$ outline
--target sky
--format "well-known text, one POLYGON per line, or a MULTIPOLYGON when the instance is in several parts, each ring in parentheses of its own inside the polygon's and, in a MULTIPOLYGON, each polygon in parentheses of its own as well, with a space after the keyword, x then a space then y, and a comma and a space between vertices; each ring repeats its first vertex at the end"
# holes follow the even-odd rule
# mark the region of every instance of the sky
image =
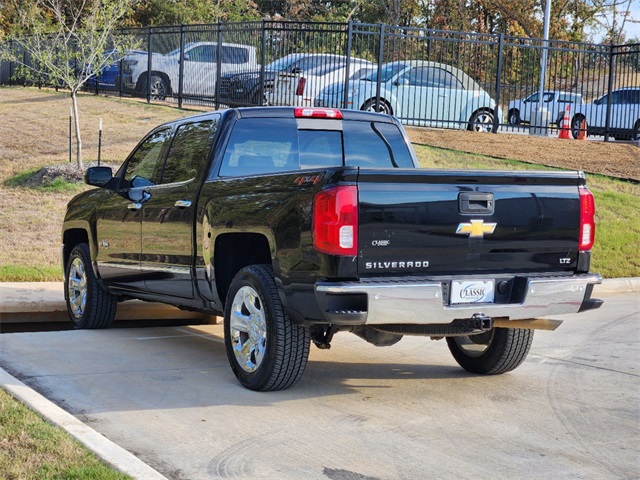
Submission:
MULTIPOLYGON (((625 28, 626 39, 635 38, 640 38, 640 23, 626 23, 625 28)), ((631 5, 630 12, 631 17, 636 20, 640 21, 640 0, 634 0, 631 5)))

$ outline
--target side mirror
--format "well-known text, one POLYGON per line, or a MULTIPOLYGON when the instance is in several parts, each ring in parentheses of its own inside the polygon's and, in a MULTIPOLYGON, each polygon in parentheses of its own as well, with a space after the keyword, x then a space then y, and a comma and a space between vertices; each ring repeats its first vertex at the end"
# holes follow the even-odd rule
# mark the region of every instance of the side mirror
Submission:
POLYGON ((405 78, 401 78, 403 79, 399 79, 394 83, 398 86, 408 86, 409 84, 409 80, 405 78))
POLYGON ((184 61, 189 61, 190 57, 189 58, 189 53, 184 53, 183 56, 184 61))
POLYGON ((94 186, 101 187, 105 187, 107 184, 113 177, 112 169, 109 167, 105 167, 100 166, 96 167, 92 167, 88 168, 85 174, 84 179, 85 183, 94 186))

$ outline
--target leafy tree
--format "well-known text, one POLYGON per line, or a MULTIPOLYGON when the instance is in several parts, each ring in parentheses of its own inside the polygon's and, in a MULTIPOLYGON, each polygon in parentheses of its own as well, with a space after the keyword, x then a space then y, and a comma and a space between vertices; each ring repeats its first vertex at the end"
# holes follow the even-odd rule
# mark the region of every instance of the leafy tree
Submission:
POLYGON ((93 74, 102 70, 109 64, 120 60, 128 50, 136 47, 134 38, 124 35, 113 35, 123 17, 136 0, 33 0, 24 3, 11 33, 1 52, 1 56, 19 64, 19 75, 27 80, 51 83, 69 88, 75 127, 77 166, 82 169, 82 146, 77 97, 77 93, 93 74))

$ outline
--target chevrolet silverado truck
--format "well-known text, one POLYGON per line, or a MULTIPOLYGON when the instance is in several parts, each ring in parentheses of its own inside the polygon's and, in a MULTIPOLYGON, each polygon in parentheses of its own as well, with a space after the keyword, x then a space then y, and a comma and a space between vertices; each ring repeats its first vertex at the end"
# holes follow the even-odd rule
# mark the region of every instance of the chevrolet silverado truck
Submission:
POLYGON ((391 346, 408 334, 444 339, 457 363, 476 374, 501 374, 520 366, 529 351, 535 329, 555 329, 560 321, 543 317, 598 308, 603 301, 590 297, 601 276, 588 272, 595 231, 595 203, 581 172, 450 171, 420 168, 402 126, 394 117, 370 112, 316 108, 257 107, 206 113, 156 127, 140 142, 115 174, 107 167, 89 167, 84 179, 96 188, 80 194, 69 202, 62 230, 65 294, 69 316, 76 328, 106 328, 113 320, 118 302, 136 298, 224 316, 224 340, 230 366, 242 386, 259 391, 286 389, 300 380, 306 365, 311 343, 328 349, 336 332, 351 332, 377 346, 391 346))

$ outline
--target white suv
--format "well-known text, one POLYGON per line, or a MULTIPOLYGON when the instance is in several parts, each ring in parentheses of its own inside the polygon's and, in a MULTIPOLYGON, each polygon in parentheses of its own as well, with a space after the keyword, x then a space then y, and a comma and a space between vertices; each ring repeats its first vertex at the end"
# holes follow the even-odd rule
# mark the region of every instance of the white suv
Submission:
MULTIPOLYGON (((222 73, 231 72, 237 72, 257 67, 255 47, 238 44, 222 43, 220 50, 221 59, 218 59, 218 45, 214 42, 195 42, 184 45, 183 87, 182 93, 187 96, 206 97, 214 97, 218 65, 222 73)), ((151 72, 148 74, 148 52, 137 52, 128 54, 123 60, 122 82, 125 87, 140 93, 145 93, 147 89, 148 76, 150 76, 150 93, 152 98, 161 100, 173 94, 177 94, 179 87, 180 65, 180 48, 165 54, 151 53, 151 72)))
MULTIPOLYGON (((582 104, 582 96, 579 94, 561 91, 543 91, 543 102, 548 111, 552 120, 556 120, 563 117, 567 104, 582 104)), ((508 106, 508 115, 507 120, 509 125, 518 125, 522 123, 530 123, 533 113, 539 104, 539 91, 524 99, 511 101, 508 106)))

